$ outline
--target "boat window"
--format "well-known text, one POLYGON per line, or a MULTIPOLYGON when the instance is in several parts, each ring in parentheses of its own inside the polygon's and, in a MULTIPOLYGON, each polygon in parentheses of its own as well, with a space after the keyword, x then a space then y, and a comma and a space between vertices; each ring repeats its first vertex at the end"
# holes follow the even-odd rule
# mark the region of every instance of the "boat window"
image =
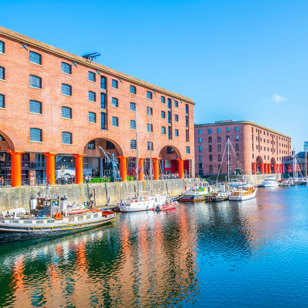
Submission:
POLYGON ((86 218, 86 219, 90 219, 91 217, 91 215, 87 215, 86 218))
POLYGON ((83 220, 83 216, 79 216, 78 219, 79 220, 83 220))
POLYGON ((37 220, 36 223, 39 224, 45 222, 42 220, 37 220))
POLYGON ((54 223, 54 220, 48 220, 47 223, 54 223))
POLYGON ((93 217, 96 218, 98 217, 98 214, 94 214, 93 217))
POLYGON ((15 223, 19 223, 21 221, 17 220, 14 220, 11 222, 15 223))

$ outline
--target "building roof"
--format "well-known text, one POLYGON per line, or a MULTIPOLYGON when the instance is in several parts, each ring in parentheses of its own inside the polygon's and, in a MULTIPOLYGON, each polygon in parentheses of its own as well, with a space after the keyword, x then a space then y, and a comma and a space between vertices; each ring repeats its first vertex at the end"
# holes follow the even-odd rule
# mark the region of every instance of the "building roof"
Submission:
POLYGON ((144 81, 131 76, 120 72, 97 63, 88 61, 84 58, 70 53, 49 45, 28 37, 13 31, 0 26, 0 35, 21 43, 28 45, 46 52, 75 62, 96 70, 99 70, 100 72, 104 72, 132 83, 145 87, 149 89, 178 99, 191 104, 195 104, 193 100, 182 95, 178 94, 144 81))
POLYGON ((240 121, 226 120, 224 121, 217 121, 213 123, 197 124, 195 124, 195 127, 214 126, 232 125, 241 124, 251 125, 268 131, 282 136, 291 139, 291 137, 289 136, 263 126, 250 121, 240 121))

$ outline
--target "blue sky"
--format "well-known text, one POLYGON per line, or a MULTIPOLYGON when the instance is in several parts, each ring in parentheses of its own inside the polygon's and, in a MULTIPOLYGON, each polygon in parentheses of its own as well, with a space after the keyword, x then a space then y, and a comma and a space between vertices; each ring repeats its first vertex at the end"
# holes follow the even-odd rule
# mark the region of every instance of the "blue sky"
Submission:
POLYGON ((189 97, 195 100, 195 123, 203 123, 227 119, 252 121, 289 135, 293 138, 293 145, 298 151, 303 149, 303 141, 307 140, 308 60, 308 1, 286 0, 259 0, 165 1, 121 1, 64 1, 34 1, 0 0, 1 20, 0 25, 78 55, 94 51, 100 52, 101 56, 97 62, 189 97))

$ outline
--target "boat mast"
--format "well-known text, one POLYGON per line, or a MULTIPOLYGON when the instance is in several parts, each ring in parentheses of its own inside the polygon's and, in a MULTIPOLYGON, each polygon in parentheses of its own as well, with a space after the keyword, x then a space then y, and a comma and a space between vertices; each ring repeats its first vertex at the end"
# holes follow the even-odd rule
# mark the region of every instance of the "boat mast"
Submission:
POLYGON ((229 142, 230 138, 227 138, 227 169, 228 167, 227 176, 227 180, 229 184, 230 180, 230 168, 229 153, 229 149, 230 151, 229 146, 230 146, 229 142))
POLYGON ((153 109, 151 107, 147 107, 149 108, 150 131, 149 141, 150 143, 150 193, 152 196, 152 183, 153 179, 152 156, 152 143, 151 139, 152 131, 152 115, 153 109))
POLYGON ((136 178, 137 184, 136 193, 138 197, 139 195, 139 160, 138 143, 138 131, 137 118, 138 120, 137 113, 137 105, 135 105, 135 114, 136 130, 136 178))

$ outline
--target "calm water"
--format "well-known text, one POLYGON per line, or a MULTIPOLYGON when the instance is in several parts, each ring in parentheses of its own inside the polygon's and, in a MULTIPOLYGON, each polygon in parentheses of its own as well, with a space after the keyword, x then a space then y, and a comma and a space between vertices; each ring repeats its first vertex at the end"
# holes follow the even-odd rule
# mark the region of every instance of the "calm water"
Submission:
POLYGON ((307 306, 308 300, 308 187, 289 188, 270 190, 259 189, 257 199, 241 203, 233 202, 226 202, 218 204, 181 204, 177 210, 161 213, 145 212, 118 215, 115 225, 48 241, 0 244, 0 306, 17 307, 100 307, 145 307, 168 306, 187 307, 194 306, 217 307, 290 307, 307 306))

